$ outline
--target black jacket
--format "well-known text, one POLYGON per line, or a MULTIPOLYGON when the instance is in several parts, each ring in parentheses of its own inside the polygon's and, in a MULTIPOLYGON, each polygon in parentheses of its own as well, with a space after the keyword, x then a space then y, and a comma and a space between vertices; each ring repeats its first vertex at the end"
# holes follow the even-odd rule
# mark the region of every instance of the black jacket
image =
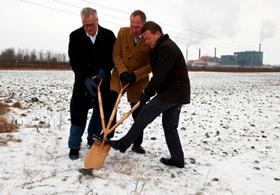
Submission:
POLYGON ((150 57, 150 64, 151 62, 153 76, 145 90, 145 92, 151 95, 157 94, 161 101, 174 103, 181 104, 186 104, 190 103, 190 84, 186 65, 184 57, 181 51, 175 43, 171 40, 167 34, 161 36, 158 40, 155 46, 152 50, 150 57))
POLYGON ((114 66, 112 57, 113 45, 116 39, 113 32, 98 25, 98 32, 94 45, 91 41, 87 35, 83 27, 80 28, 72 32, 70 35, 69 47, 68 52, 70 60, 70 64, 75 75, 74 93, 83 93, 86 89, 84 83, 85 77, 91 77, 97 74, 98 70, 101 68, 105 70, 106 78, 102 85, 102 90, 109 90, 110 86, 111 70, 114 66))

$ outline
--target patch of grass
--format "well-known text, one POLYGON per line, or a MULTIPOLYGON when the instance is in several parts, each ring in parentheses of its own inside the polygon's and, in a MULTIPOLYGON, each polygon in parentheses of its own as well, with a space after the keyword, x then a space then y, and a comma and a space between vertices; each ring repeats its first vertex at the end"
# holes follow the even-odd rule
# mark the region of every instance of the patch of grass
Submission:
POLYGON ((0 146, 4 146, 8 144, 7 143, 10 141, 17 142, 21 142, 22 140, 18 138, 17 139, 14 135, 8 134, 4 134, 0 135, 0 146))
POLYGON ((12 107, 17 108, 22 108, 22 106, 20 102, 18 101, 14 103, 13 102, 12 107))
POLYGON ((14 122, 10 122, 7 118, 6 116, 0 116, 0 133, 9 132, 11 132, 17 129, 18 127, 14 122))
POLYGON ((0 103, 0 133, 9 132, 11 132, 17 129, 18 127, 13 121, 9 121, 6 115, 10 110, 9 107, 10 106, 1 102, 0 103))
POLYGON ((0 102, 0 116, 5 114, 10 111, 9 106, 7 104, 0 102))

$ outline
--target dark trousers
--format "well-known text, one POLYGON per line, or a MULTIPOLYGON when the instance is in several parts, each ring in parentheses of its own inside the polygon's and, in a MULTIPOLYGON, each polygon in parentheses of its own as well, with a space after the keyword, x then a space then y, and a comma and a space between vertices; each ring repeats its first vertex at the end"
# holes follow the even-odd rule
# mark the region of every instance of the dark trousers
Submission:
MULTIPOLYGON (((144 132, 140 133, 138 137, 135 139, 134 144, 136 146, 141 146, 141 145, 143 141, 143 133, 144 132)), ((118 93, 114 91, 111 91, 111 102, 114 104, 110 106, 113 108, 115 102, 116 102, 118 95, 118 93)), ((142 107, 143 106, 139 106, 132 114, 133 120, 135 121, 142 107)), ((130 102, 131 108, 136 104, 138 103, 131 102, 131 104, 130 102)), ((114 124, 113 122, 112 126, 115 124, 116 118, 115 116, 114 120, 114 124)), ((112 137, 111 135, 110 137, 112 137)))
POLYGON ((179 163, 184 163, 184 156, 179 137, 177 129, 178 125, 181 108, 180 104, 173 103, 169 103, 160 101, 158 97, 155 97, 147 104, 141 109, 134 123, 127 134, 122 138, 120 139, 120 143, 123 147, 127 149, 143 132, 147 125, 153 121, 156 117, 162 114, 162 124, 164 131, 166 142, 171 155, 171 159, 179 163))
MULTIPOLYGON (((99 104, 97 98, 93 100, 90 98, 83 95, 73 95, 71 99, 70 108, 71 122, 70 133, 68 142, 69 148, 80 148, 82 140, 83 133, 84 133, 87 121, 87 117, 89 109, 93 108, 92 115, 88 127, 88 135, 87 137, 88 141, 92 141, 93 135, 100 135, 102 128, 99 108, 99 104)), ((109 120, 113 105, 111 99, 112 97, 110 92, 106 91, 102 93, 103 106, 105 118, 105 123, 107 124, 109 120)), ((107 137, 113 137, 113 132, 107 137)), ((112 126, 116 123, 114 118, 112 126)))
MULTIPOLYGON (((109 122, 109 120, 111 116, 115 104, 118 96, 118 93, 114 91, 110 91, 110 101, 106 104, 104 105, 103 103, 104 110, 105 114, 104 112, 105 118, 105 125, 106 127, 109 122)), ((110 128, 115 125, 116 121, 116 114, 114 117, 110 128)), ((106 137, 108 138, 112 138, 114 135, 114 131, 113 131, 106 137)))
MULTIPOLYGON (((106 128, 112 113, 114 106, 115 102, 117 98, 116 94, 111 91, 106 93, 103 92, 102 95, 103 108, 105 127, 106 128)), ((93 109, 93 115, 90 121, 88 129, 89 129, 89 135, 91 132, 91 138, 95 135, 99 136, 100 135, 103 133, 102 130, 102 125, 100 113, 99 108, 99 102, 96 101, 94 107, 96 108, 96 112, 95 113, 93 109), (94 119, 96 120, 91 120, 94 119)), ((116 122, 116 115, 113 119, 111 126, 112 127, 116 122)), ((108 138, 112 138, 114 134, 114 131, 107 136, 108 138)))
MULTIPOLYGON (((133 144, 136 146, 141 146, 141 145, 143 141, 143 130, 136 139, 135 139, 133 144)), ((139 114, 139 113, 143 106, 139 106, 132 114, 133 120, 135 121, 137 117, 139 114)), ((130 105, 131 103, 131 108, 137 103, 131 102, 130 105)))
MULTIPOLYGON (((73 99, 72 97, 70 106, 71 122, 70 133, 68 142, 69 148, 80 148, 80 145, 82 141, 82 136, 85 130, 87 119, 88 112, 90 108, 86 105, 85 104, 81 104, 79 105, 77 101, 76 102, 74 97, 73 99)), ((97 101, 93 101, 92 104, 93 109, 88 128, 88 134, 87 139, 91 141, 93 134, 100 134, 101 130, 101 121, 99 112, 98 103, 97 101)))

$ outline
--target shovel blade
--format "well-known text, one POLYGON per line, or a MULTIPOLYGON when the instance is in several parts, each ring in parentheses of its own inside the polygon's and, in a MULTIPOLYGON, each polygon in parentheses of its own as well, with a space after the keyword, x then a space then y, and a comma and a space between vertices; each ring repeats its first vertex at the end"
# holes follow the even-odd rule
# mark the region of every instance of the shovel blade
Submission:
POLYGON ((102 143, 100 142, 94 142, 94 143, 87 154, 85 158, 84 165, 86 169, 97 169, 101 168, 108 154, 110 149, 110 145, 106 143, 101 147, 102 143))

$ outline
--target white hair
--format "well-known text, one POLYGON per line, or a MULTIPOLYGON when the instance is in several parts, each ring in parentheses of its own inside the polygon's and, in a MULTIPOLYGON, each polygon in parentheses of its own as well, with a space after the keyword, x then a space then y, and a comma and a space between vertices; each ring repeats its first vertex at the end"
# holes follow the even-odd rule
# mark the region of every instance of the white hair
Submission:
POLYGON ((83 19, 85 17, 89 17, 91 15, 95 16, 96 20, 97 18, 97 11, 95 9, 88 7, 86 7, 82 9, 81 12, 81 18, 83 19))

